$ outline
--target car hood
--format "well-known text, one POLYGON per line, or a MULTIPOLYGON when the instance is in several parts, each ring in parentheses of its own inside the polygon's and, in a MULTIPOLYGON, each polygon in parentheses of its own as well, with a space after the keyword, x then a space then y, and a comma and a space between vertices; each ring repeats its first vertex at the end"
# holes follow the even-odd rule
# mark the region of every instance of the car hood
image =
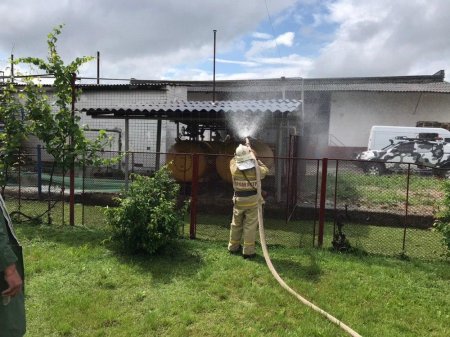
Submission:
POLYGON ((368 151, 364 151, 358 154, 356 158, 356 159, 363 160, 371 160, 380 157, 381 154, 385 152, 384 151, 374 150, 370 150, 368 151))

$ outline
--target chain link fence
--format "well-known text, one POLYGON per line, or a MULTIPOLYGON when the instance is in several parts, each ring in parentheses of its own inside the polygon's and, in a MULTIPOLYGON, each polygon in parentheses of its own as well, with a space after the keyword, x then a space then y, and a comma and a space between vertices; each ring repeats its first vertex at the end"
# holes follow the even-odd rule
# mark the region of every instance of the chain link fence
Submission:
MULTIPOLYGON (((337 234, 343 233, 352 248, 363 252, 393 256, 399 255, 431 259, 440 258, 445 252, 440 233, 433 230, 433 222, 444 198, 443 187, 447 180, 419 169, 412 164, 407 164, 404 172, 376 176, 365 173, 361 167, 361 162, 350 160, 314 160, 283 158, 273 158, 275 166, 284 169, 281 175, 269 174, 262 182, 263 190, 267 192, 264 207, 264 224, 268 244, 296 247, 322 246, 330 249, 337 234)), ((224 154, 162 153, 134 152, 128 153, 128 160, 123 153, 110 151, 99 153, 105 158, 121 157, 116 164, 97 167, 80 167, 75 170, 75 224, 89 227, 105 225, 104 206, 115 206, 114 198, 130 184, 134 174, 151 175, 156 169, 169 162, 174 176, 180 185, 180 197, 190 201, 190 214, 186 216, 185 237, 227 242, 232 212, 233 189, 227 167, 232 155, 224 154), (129 180, 125 178, 125 165, 128 161, 129 180)), ((25 221, 69 225, 69 177, 56 170, 52 172, 52 163, 42 160, 42 150, 38 148, 27 148, 20 158, 18 165, 10 169, 4 193, 9 210, 17 222, 25 221)))
MULTIPOLYGON (((191 146, 183 148, 183 137, 193 136, 171 120, 128 119, 119 113, 105 118, 91 118, 82 109, 105 109, 112 112, 117 104, 124 107, 144 104, 149 101, 176 99, 187 99, 187 91, 159 84, 137 85, 131 91, 128 86, 118 85, 107 86, 111 92, 105 93, 101 87, 82 83, 83 94, 77 102, 74 114, 79 118, 87 137, 94 139, 102 129, 111 140, 106 149, 98 154, 104 159, 118 159, 107 165, 83 167, 76 167, 74 174, 74 194, 70 195, 69 175, 53 168, 53 160, 39 140, 30 136, 16 166, 8 168, 6 185, 3 192, 9 209, 15 220, 63 225, 69 224, 72 208, 75 214, 75 224, 89 227, 105 225, 104 206, 115 206, 115 197, 128 188, 135 174, 151 175, 163 165, 170 162, 173 175, 181 187, 180 197, 190 201, 190 213, 186 218, 184 233, 187 237, 227 242, 232 212, 232 188, 229 164, 234 149, 214 142, 212 132, 206 138, 211 141, 188 141, 199 146, 193 150, 191 146)), ((266 195, 264 207, 264 224, 268 244, 296 247, 332 247, 338 237, 345 237, 350 248, 363 252, 388 255, 399 255, 426 258, 440 258, 445 250, 439 233, 432 230, 433 222, 444 198, 443 187, 445 180, 420 167, 405 163, 402 172, 377 176, 365 173, 360 162, 354 160, 296 159, 298 141, 281 137, 282 142, 271 141, 275 153, 286 153, 286 157, 259 158, 270 163, 271 173, 261 182, 266 195)))

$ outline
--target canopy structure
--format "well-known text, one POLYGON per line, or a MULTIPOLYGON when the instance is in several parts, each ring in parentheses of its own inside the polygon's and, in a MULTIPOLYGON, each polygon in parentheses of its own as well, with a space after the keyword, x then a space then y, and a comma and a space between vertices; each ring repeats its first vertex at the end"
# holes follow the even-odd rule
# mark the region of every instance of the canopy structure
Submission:
POLYGON ((227 114, 234 113, 265 114, 275 118, 282 118, 297 111, 301 105, 301 100, 275 99, 271 100, 250 100, 228 101, 190 101, 186 100, 164 101, 157 101, 146 104, 132 105, 128 104, 124 105, 114 105, 81 109, 89 116, 96 118, 125 118, 167 119, 177 121, 190 120, 195 119, 203 122, 226 118, 227 114))
MULTIPOLYGON (((127 104, 119 105, 115 104, 85 108, 80 110, 93 118, 125 119, 125 151, 128 152, 129 148, 129 119, 152 119, 158 121, 157 128, 157 140, 156 153, 161 152, 161 120, 168 120, 187 125, 190 130, 199 130, 200 128, 213 129, 222 129, 227 128, 227 117, 232 114, 242 114, 258 117, 262 115, 266 118, 279 121, 289 118, 300 120, 302 119, 302 100, 278 99, 273 99, 269 100, 248 100, 218 101, 214 102, 208 101, 193 101, 183 100, 151 101, 145 104, 127 104)), ((128 168, 127 162, 124 168, 128 168)), ((125 175, 127 178, 127 171, 125 175)))

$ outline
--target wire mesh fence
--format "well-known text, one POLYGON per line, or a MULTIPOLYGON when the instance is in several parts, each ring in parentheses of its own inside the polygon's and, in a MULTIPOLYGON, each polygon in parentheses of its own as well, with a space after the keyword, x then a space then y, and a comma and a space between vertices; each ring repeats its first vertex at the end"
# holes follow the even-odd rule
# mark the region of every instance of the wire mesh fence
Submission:
MULTIPOLYGON (((263 190, 267 193, 264 206, 264 224, 268 244, 296 247, 311 247, 315 246, 332 247, 337 234, 343 233, 352 248, 365 252, 392 256, 397 255, 434 259, 441 257, 446 250, 441 241, 441 234, 433 230, 433 222, 444 198, 443 186, 447 181, 439 176, 424 172, 409 163, 403 172, 377 176, 365 173, 358 161, 344 160, 273 158, 273 168, 281 168, 282 172, 278 173, 274 170, 262 181, 263 190)), ((174 177, 180 185, 180 197, 190 201, 190 214, 186 217, 185 236, 227 242, 233 206, 232 200, 233 192, 228 165, 232 155, 207 153, 173 153, 131 152, 125 155, 118 151, 105 151, 99 154, 105 158, 121 158, 113 164, 101 166, 79 167, 75 170, 74 187, 74 200, 75 224, 89 227, 105 225, 104 206, 115 206, 114 197, 125 190, 133 180, 133 174, 151 175, 160 167, 170 162, 170 168, 174 177)), ((57 170, 52 171, 52 163, 44 160, 37 147, 27 149, 21 156, 20 164, 10 169, 4 193, 9 210, 17 221, 32 221, 68 225, 70 208, 69 176, 57 170)))

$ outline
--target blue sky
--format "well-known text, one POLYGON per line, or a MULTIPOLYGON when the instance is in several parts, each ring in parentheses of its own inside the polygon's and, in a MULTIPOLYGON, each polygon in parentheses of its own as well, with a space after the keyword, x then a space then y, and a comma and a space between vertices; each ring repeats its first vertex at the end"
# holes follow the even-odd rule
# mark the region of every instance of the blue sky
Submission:
MULTIPOLYGON (((2 17, 2 26, 8 28, 0 30, 0 71, 9 72, 8 59, 12 51, 16 57, 32 56, 46 58, 46 35, 58 24, 65 25, 58 42, 59 53, 68 61, 80 56, 101 54, 101 76, 109 78, 167 80, 211 80, 213 70, 213 29, 217 29, 216 79, 244 79, 288 77, 351 77, 412 75, 433 74, 442 69, 450 72, 450 45, 448 41, 450 0, 263 0, 155 0, 149 1, 131 0, 1 0, 0 11, 9 15, 2 17)), ((81 68, 81 76, 92 77, 96 76, 96 61, 81 68)), ((20 72, 29 72, 33 70, 20 66, 20 72)))

